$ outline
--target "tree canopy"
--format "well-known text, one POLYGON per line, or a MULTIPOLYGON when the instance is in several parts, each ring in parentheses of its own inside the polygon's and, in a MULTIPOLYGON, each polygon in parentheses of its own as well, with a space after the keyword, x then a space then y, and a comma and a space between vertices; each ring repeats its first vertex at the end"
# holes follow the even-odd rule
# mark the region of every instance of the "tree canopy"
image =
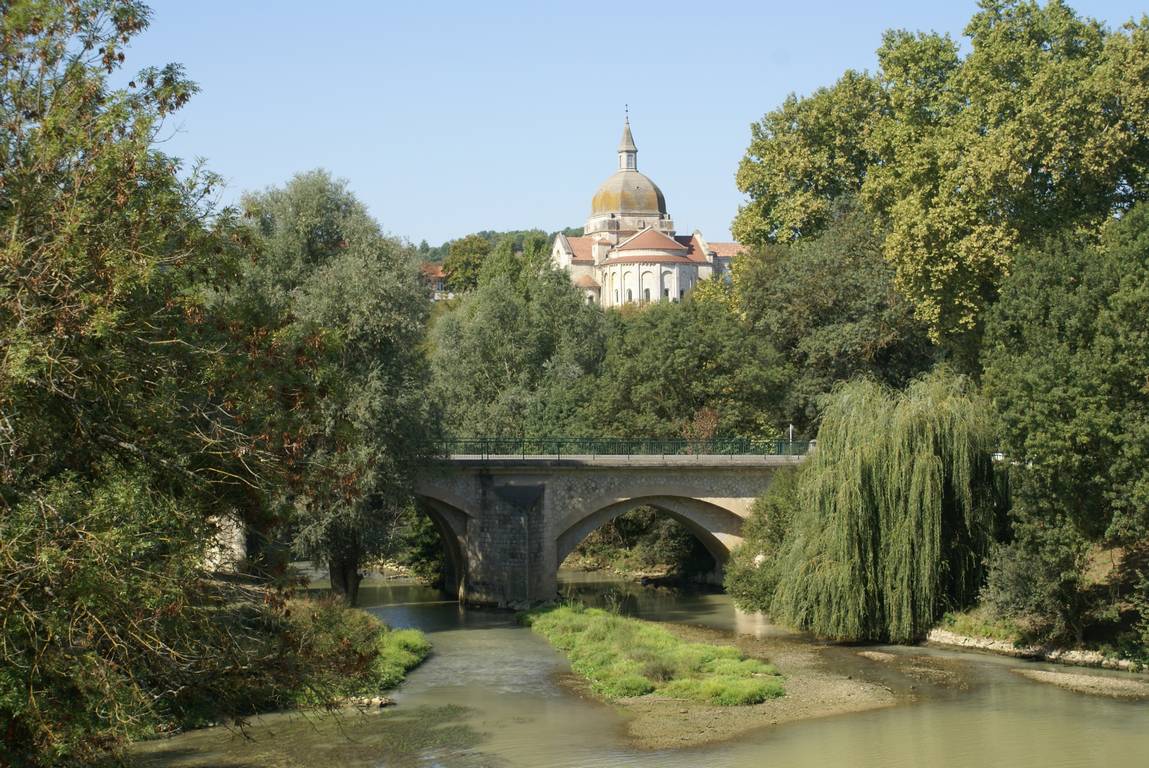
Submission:
POLYGON ((453 292, 462 292, 474 289, 477 285, 484 260, 492 251, 492 243, 480 234, 470 234, 460 239, 452 241, 448 244, 447 254, 443 261, 447 284, 453 292))
POLYGON ((607 350, 594 391, 586 406, 585 421, 598 434, 669 438, 709 438, 717 435, 772 438, 780 435, 785 417, 777 408, 786 384, 782 360, 762 335, 750 334, 722 299, 690 296, 682 303, 662 302, 610 314, 607 350))
POLYGON ((878 52, 879 68, 873 76, 848 73, 836 85, 805 98, 793 97, 754 126, 751 144, 739 170, 738 184, 750 198, 734 222, 733 231, 749 245, 813 236, 827 225, 831 202, 843 194, 858 194, 878 220, 884 238, 882 254, 896 269, 896 284, 936 339, 954 342, 979 329, 983 313, 1011 268, 1013 249, 1063 227, 1096 234, 1103 223, 1145 197, 1149 139, 1145 121, 1149 106, 1149 17, 1113 31, 1093 20, 1081 18, 1060 0, 984 0, 966 28, 970 51, 962 57, 956 43, 944 35, 888 32, 878 52))
POLYGON ((407 248, 387 237, 343 183, 318 170, 296 176, 285 186, 246 196, 242 204, 254 230, 253 244, 260 254, 245 275, 247 292, 264 305, 283 340, 306 340, 313 351, 308 374, 313 392, 304 415, 306 428, 296 449, 304 455, 312 481, 292 490, 292 503, 300 513, 296 541, 302 555, 330 565, 333 586, 354 601, 361 559, 384 552, 395 520, 409 502, 412 470, 432 448, 433 418, 426 395, 430 375, 425 361, 424 338, 429 302, 420 285, 416 260, 407 248))
POLYGON ((905 642, 920 639, 947 608, 965 606, 976 597, 983 573, 983 560, 998 529, 997 496, 990 455, 995 445, 991 411, 974 392, 969 381, 941 369, 913 382, 901 393, 863 379, 839 386, 828 405, 818 433, 818 446, 799 475, 798 502, 776 561, 762 566, 776 569, 776 587, 770 603, 775 616, 820 636, 848 640, 882 640, 905 642))
POLYGON ((903 387, 914 377, 930 368, 938 355, 922 324, 914 318, 912 308, 893 288, 894 270, 881 257, 881 236, 874 232, 872 217, 849 198, 837 198, 824 231, 789 245, 763 245, 742 254, 734 263, 734 309, 742 313, 748 330, 780 351, 785 370, 784 395, 780 404, 780 416, 793 422, 800 430, 813 434, 824 400, 836 383, 864 375, 894 387, 903 387))
POLYGON ((552 436, 572 433, 580 429, 575 414, 592 391, 591 385, 604 351, 605 331, 602 311, 586 303, 581 291, 572 286, 566 273, 551 268, 547 241, 540 236, 526 238, 520 251, 510 237, 500 241, 482 268, 477 289, 463 297, 455 309, 440 317, 434 325, 432 362, 437 396, 443 407, 445 430, 461 436, 552 436))

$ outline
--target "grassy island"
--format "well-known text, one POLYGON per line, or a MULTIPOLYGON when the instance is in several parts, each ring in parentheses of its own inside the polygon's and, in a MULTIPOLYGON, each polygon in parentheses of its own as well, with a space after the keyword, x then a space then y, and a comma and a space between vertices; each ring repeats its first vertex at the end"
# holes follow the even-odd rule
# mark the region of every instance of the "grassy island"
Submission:
POLYGON ((588 680, 594 693, 609 700, 652 694, 722 706, 750 705, 784 695, 782 677, 776 668, 760 660, 747 658, 736 647, 683 641, 656 624, 577 605, 569 605, 530 612, 524 615, 525 622, 567 656, 575 673, 588 680))

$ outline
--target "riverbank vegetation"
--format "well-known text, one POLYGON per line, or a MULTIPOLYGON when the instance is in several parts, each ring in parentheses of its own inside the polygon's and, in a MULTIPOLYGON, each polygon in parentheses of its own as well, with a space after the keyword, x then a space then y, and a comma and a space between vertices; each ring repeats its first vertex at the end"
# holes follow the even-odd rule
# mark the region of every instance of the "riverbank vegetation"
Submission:
POLYGON ((753 598, 779 619, 827 638, 905 642, 922 638, 949 605, 971 603, 982 581, 983 562, 999 525, 999 508, 990 456, 994 435, 987 405, 972 395, 969 382, 942 369, 913 383, 901 394, 864 379, 837 388, 824 411, 817 450, 798 474, 796 488, 786 483, 756 511, 759 516, 780 505, 776 495, 787 494, 792 505, 780 536, 759 523, 747 532, 761 535, 772 556, 748 548, 738 569, 736 595, 767 586, 771 592, 753 598), (765 570, 771 575, 748 576, 746 571, 765 570))
MULTIPOLYGON (((1001 524, 985 520, 940 551, 933 527, 914 514, 907 500, 923 493, 951 525, 962 521, 946 494, 944 445, 921 429, 884 464, 868 464, 862 484, 837 477, 835 498, 811 493, 832 459, 814 455, 796 493, 779 488, 768 503, 787 508, 790 531, 767 533, 762 511, 747 527, 747 543, 727 573, 731 593, 747 607, 771 607, 792 621, 827 636, 857 639, 883 635, 868 624, 841 625, 843 615, 864 615, 884 624, 880 595, 893 584, 874 570, 828 576, 849 565, 828 555, 851 539, 829 541, 835 510, 852 496, 855 510, 903 507, 888 523, 915 530, 914 566, 901 572, 917 601, 906 633, 887 625, 888 637, 912 638, 948 610, 990 627, 1014 626, 1021 642, 1092 648, 1135 659, 1149 654, 1146 550, 1149 534, 1144 488, 1149 487, 1148 387, 1149 212, 1144 206, 1149 137, 1139 126, 1147 108, 1143 77, 1149 56, 1149 18, 1114 29, 1077 15, 1061 1, 985 0, 964 31, 969 43, 962 47, 947 36, 893 31, 883 38, 875 73, 846 72, 835 85, 787 101, 757 124, 737 181, 749 197, 733 226, 742 241, 758 246, 749 263, 815 248, 842 225, 842 205, 869 222, 873 246, 893 274, 892 286, 936 346, 934 355, 958 375, 983 416, 968 460, 984 467, 989 451, 998 451, 1006 515, 1001 524), (912 477, 916 444, 933 456, 930 491, 912 477), (947 581, 928 609, 930 589, 915 577, 933 570, 947 581), (787 587, 781 579, 805 568, 816 577, 787 587), (856 599, 818 614, 829 594, 856 599), (803 527, 807 515, 817 515, 828 528, 803 527), (1103 102, 1116 108, 1098 111, 1083 106, 1103 102)), ((843 394, 873 385, 850 384, 817 397, 819 453, 851 438, 852 423, 839 420, 843 394)), ((753 308, 754 287, 735 268, 734 293, 738 306, 753 308)), ((872 445, 854 436, 859 472, 872 445)), ((906 387, 882 372, 859 372, 896 388, 906 387)), ((873 549, 887 558, 885 536, 876 536, 873 549)), ((786 295, 792 287, 782 282, 771 290, 786 295)), ((876 432, 873 450, 887 439, 876 432)))
POLYGON ((774 667, 760 660, 746 658, 736 647, 686 642, 655 624, 576 604, 545 609, 525 614, 524 621, 568 657, 573 671, 588 681, 593 692, 609 700, 654 694, 658 696, 728 706, 755 704, 784 694, 783 678, 774 667))
POLYGON ((381 233, 341 185, 318 173, 250 199, 246 214, 214 204, 221 179, 198 165, 188 167, 156 148, 166 122, 197 90, 178 65, 145 68, 132 78, 121 73, 130 41, 148 25, 149 10, 134 0, 8 3, 0 21, 0 173, 0 460, 0 763, 25 766, 85 765, 118 757, 127 739, 195 724, 228 720, 299 701, 331 703, 353 682, 394 680, 420 644, 326 609, 305 626, 291 613, 288 549, 341 564, 369 550, 380 537, 370 523, 405 504, 405 466, 421 453, 426 405, 421 350, 428 303, 408 248, 381 233), (244 576, 213 574, 216 535, 235 523, 253 532, 244 576))

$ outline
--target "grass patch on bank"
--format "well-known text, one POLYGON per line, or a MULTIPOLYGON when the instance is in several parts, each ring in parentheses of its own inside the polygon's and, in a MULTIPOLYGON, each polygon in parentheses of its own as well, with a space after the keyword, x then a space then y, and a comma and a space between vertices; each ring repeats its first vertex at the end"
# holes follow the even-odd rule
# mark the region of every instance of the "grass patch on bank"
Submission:
POLYGON ((567 605, 524 613, 523 621, 568 657, 573 671, 589 681, 593 692, 609 700, 652 694, 723 706, 749 705, 784 695, 782 677, 776 668, 760 660, 747 658, 736 647, 686 642, 656 624, 578 605, 567 605))
POLYGON ((978 638, 984 638, 1018 644, 1021 640, 1021 630, 1015 623, 996 617, 985 607, 979 606, 967 611, 945 613, 939 624, 940 628, 959 635, 978 638))

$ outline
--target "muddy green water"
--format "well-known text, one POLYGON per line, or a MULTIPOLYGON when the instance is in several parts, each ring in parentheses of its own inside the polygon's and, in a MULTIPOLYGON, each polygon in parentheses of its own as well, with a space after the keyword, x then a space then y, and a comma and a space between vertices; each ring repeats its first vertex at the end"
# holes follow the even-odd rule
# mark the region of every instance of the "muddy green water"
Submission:
MULTIPOLYGON (((750 767, 899 766, 957 767, 1026 766, 1053 768, 1074 766, 1149 767, 1149 704, 1096 698, 1029 681, 1009 671, 1020 666, 1054 669, 1058 667, 975 654, 916 649, 882 648, 893 653, 925 653, 959 660, 967 687, 894 708, 759 729, 728 743, 673 751, 640 751, 627 746, 623 716, 607 705, 580 698, 555 684, 555 675, 568 669, 562 657, 506 613, 464 608, 423 587, 394 583, 366 588, 362 597, 367 609, 394 626, 419 627, 434 643, 435 654, 393 695, 400 705, 381 714, 315 720, 289 714, 258 719, 245 737, 224 728, 208 729, 141 746, 135 756, 143 766, 425 766, 429 767, 534 766, 750 767)), ((590 600, 605 600, 643 618, 703 625, 727 631, 761 636, 782 631, 760 616, 738 613, 724 594, 678 593, 597 581, 593 577, 567 576, 565 588, 590 600)), ((835 649, 826 657, 829 664, 864 675, 874 664, 856 657, 851 649, 835 649)))

